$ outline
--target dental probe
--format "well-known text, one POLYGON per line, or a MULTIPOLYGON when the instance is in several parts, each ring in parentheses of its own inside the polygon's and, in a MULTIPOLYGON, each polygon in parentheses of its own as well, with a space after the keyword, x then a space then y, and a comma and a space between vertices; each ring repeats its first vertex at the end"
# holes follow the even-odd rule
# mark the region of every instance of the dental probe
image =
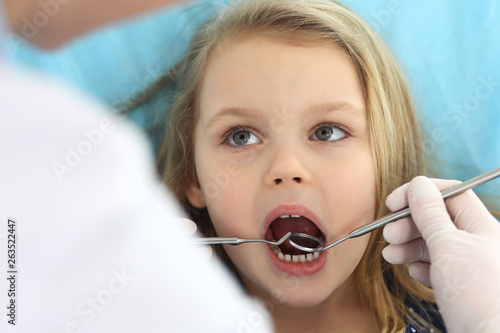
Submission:
MULTIPOLYGON (((348 239, 359 237, 398 220, 410 215, 410 209, 407 207, 393 213, 372 222, 364 226, 358 228, 354 230, 347 235, 323 247, 310 248, 302 246, 293 241, 293 239, 301 239, 305 237, 300 234, 292 234, 289 239, 289 243, 297 249, 307 252, 318 252, 323 250, 327 250, 339 244, 348 239)), ((443 199, 447 199, 494 179, 500 176, 500 168, 498 168, 480 175, 469 180, 451 187, 441 192, 443 199)), ((316 239, 320 246, 322 242, 318 239, 316 239)), ((308 236, 307 238, 312 239, 316 237, 308 236)))
MULTIPOLYGON (((259 242, 266 243, 272 245, 279 245, 283 243, 292 233, 288 231, 282 238, 277 241, 269 241, 262 239, 243 239, 235 237, 214 237, 200 238, 196 238, 192 240, 194 244, 201 245, 210 245, 221 244, 238 245, 244 243, 248 243, 259 242)), ((320 240, 316 240, 321 244, 322 243, 320 240)))

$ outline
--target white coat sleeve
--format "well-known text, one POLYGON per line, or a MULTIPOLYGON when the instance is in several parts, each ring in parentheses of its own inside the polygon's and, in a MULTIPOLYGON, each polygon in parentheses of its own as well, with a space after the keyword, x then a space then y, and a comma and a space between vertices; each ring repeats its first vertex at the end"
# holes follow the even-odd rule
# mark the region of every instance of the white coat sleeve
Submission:
POLYGON ((188 232, 174 220, 183 215, 170 195, 156 178, 151 153, 144 137, 132 126, 79 95, 41 78, 23 78, 18 74, 1 68, 0 82, 0 332, 271 332, 270 318, 264 308, 246 296, 220 263, 206 260, 187 240, 188 232))

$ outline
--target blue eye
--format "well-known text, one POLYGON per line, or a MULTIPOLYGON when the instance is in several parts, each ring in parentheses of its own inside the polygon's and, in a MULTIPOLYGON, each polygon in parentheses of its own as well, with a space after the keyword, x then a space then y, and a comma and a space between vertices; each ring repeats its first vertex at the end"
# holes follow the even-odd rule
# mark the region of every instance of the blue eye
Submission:
POLYGON ((310 138, 311 140, 320 141, 336 141, 344 138, 348 136, 347 135, 346 131, 338 127, 338 125, 322 125, 318 127, 317 127, 313 134, 312 134, 310 138))
POLYGON ((261 142, 261 140, 249 131, 247 130, 240 129, 236 129, 236 130, 229 133, 228 133, 226 142, 230 145, 235 146, 244 146, 248 145, 257 144, 261 142))

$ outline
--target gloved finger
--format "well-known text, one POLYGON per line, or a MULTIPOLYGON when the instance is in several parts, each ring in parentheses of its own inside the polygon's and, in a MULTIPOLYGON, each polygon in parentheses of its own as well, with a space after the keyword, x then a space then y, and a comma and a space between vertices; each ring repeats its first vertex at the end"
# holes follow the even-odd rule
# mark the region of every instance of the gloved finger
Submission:
MULTIPOLYGON (((401 209, 408 206, 407 194, 410 184, 411 183, 406 183, 393 191, 386 199, 386 204, 388 208, 394 211, 401 209)), ((440 192, 455 185, 460 183, 459 181, 453 180, 436 179, 432 178, 434 179, 430 179, 436 186, 440 192)))
MULTIPOLYGON (((197 232, 197 227, 196 223, 189 219, 185 218, 178 218, 175 220, 181 224, 183 224, 190 234, 193 235, 197 232)), ((200 250, 199 252, 201 253, 202 257, 208 260, 212 257, 213 251, 211 247, 209 246, 200 246, 200 250)))
MULTIPOLYGON (((488 232, 496 227, 497 221, 491 215, 487 209, 482 203, 475 193, 471 191, 466 192, 448 199, 445 202, 449 215, 459 229, 473 233, 484 232, 488 232)), ((407 193, 410 183, 406 183, 395 190, 386 198, 386 205, 393 211, 403 208, 408 206, 407 193)), ((459 181, 454 180, 430 179, 438 188, 441 191, 460 183, 459 181)))
POLYGON ((438 243, 439 236, 457 229, 451 220, 446 209, 441 193, 434 183, 426 177, 420 176, 412 180, 408 189, 408 201, 413 221, 419 230, 423 238, 432 252, 432 246, 438 243))
POLYGON ((451 198, 447 199, 445 203, 449 214, 457 227, 458 228, 465 231, 476 234, 482 232, 487 233, 497 227, 498 222, 494 219, 478 197, 472 190, 470 190, 451 198))
POLYGON ((176 218, 176 221, 186 227, 186 231, 187 229, 190 234, 194 234, 197 230, 197 226, 196 223, 189 219, 185 218, 176 218))
POLYGON ((406 217, 395 222, 391 223, 385 226, 383 231, 383 235, 386 241, 391 244, 403 244, 417 238, 421 236, 418 229, 414 223, 411 217, 406 217))
POLYGON ((382 254, 385 260, 392 264, 409 264, 417 262, 430 262, 430 260, 426 244, 421 238, 417 238, 407 243, 400 245, 389 245, 382 250, 382 254))
POLYGON ((430 263, 417 262, 412 264, 411 264, 409 268, 409 274, 412 278, 421 283, 429 287, 433 287, 430 278, 430 263))

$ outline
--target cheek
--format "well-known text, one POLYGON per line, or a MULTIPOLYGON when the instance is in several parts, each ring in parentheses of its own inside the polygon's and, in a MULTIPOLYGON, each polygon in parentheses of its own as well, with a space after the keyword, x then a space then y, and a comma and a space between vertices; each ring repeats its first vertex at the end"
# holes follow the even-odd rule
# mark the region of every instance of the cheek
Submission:
POLYGON ((351 276, 358 266, 367 248, 370 238, 370 234, 369 234, 356 238, 350 239, 339 245, 330 252, 331 257, 329 258, 335 263, 331 267, 333 270, 332 275, 336 276, 340 285, 351 276))
POLYGON ((224 236, 253 237, 257 226, 253 224, 255 220, 252 211, 257 209, 255 202, 257 194, 253 187, 255 182, 249 181, 256 178, 244 175, 243 172, 230 162, 226 163, 213 163, 211 164, 207 163, 201 173, 199 173, 200 183, 207 208, 214 226, 219 236, 224 236))
POLYGON ((355 159, 348 163, 333 169, 328 178, 329 187, 332 189, 329 201, 327 207, 329 207, 331 216, 334 217, 333 223, 339 234, 346 234, 355 228, 372 221, 375 216, 376 198, 375 181, 373 165, 370 155, 366 155, 355 159))
POLYGON ((352 271, 358 264, 368 245, 370 238, 370 234, 355 238, 350 239, 341 244, 336 251, 335 255, 344 260, 346 266, 352 271))
MULTIPOLYGON (((218 188, 217 195, 210 196, 206 196, 207 208, 213 225, 218 236, 223 237, 256 238, 260 238, 258 232, 260 229, 255 217, 257 209, 255 199, 257 195, 256 190, 252 187, 254 182, 249 182, 248 179, 254 179, 254 177, 249 177, 244 175, 236 177, 229 177, 220 170, 224 169, 219 169, 218 173, 215 172, 209 173, 210 180, 205 185, 212 186, 207 184, 217 184, 218 188), (215 180, 217 174, 219 185, 215 180)), ((266 255, 263 245, 257 244, 246 244, 241 246, 224 245, 224 248, 230 259, 236 266, 238 270, 245 276, 254 278, 256 273, 260 270, 261 261, 257 258, 262 258, 266 255)))

